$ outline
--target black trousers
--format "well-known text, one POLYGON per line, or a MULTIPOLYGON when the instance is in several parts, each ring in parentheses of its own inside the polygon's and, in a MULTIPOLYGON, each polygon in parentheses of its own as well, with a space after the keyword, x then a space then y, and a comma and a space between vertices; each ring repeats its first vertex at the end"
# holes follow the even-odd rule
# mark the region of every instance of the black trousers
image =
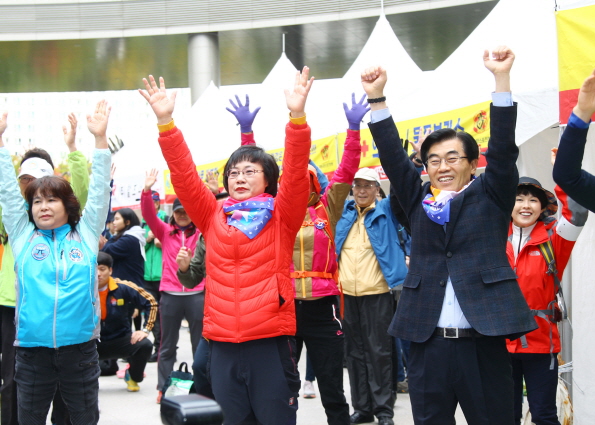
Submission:
POLYGON ((296 308, 297 330, 296 336, 297 356, 299 362, 304 342, 318 382, 322 404, 323 404, 329 425, 349 425, 349 407, 344 396, 343 381, 344 334, 340 317, 338 296, 329 296, 317 300, 307 301, 295 300, 296 308))
MULTIPOLYGON (((160 314, 158 308, 158 310, 152 331, 154 339, 154 352, 159 354, 159 350, 161 338, 160 314)), ((144 289, 148 292, 154 297, 158 304, 160 304, 161 292, 159 291, 160 281, 150 281, 144 280, 144 289)))
POLYGON ((537 425, 561 425, 557 416, 556 396, 558 380, 558 368, 557 355, 555 355, 555 360, 554 369, 550 370, 551 357, 549 353, 512 353, 511 355, 514 385, 514 407, 515 423, 520 425, 522 417, 523 393, 523 377, 525 382, 527 391, 527 398, 531 415, 532 422, 537 425))
POLYGON ((350 381, 352 402, 355 412, 365 415, 374 415, 378 417, 394 417, 393 407, 394 403, 393 386, 393 364, 392 359, 393 339, 387 332, 394 313, 394 296, 388 292, 380 295, 353 296, 345 295, 345 315, 344 326, 345 330, 347 367, 350 381))
POLYGON ((95 339, 84 343, 60 347, 56 349, 44 347, 17 347, 15 379, 17 383, 18 401, 18 415, 20 424, 35 425, 45 425, 50 405, 59 386, 61 394, 70 414, 72 425, 88 425, 97 424, 99 419, 98 400, 98 379, 100 374, 95 339))
POLYGON ((194 359, 192 367, 193 371, 193 378, 196 392, 199 394, 212 399, 215 399, 209 378, 207 374, 207 366, 209 362, 210 350, 208 341, 203 337, 201 337, 198 347, 194 355, 194 359))
MULTIPOLYGON (((133 345, 130 341, 131 334, 114 340, 97 342, 97 351, 99 356, 99 360, 103 360, 123 358, 127 358, 130 366, 129 372, 132 380, 140 383, 143 379, 143 374, 147 361, 151 354, 152 348, 152 343, 147 338, 133 345)), ((53 408, 51 418, 53 424, 60 425, 71 425, 72 421, 61 392, 61 388, 58 387, 53 400, 53 408)), ((118 368, 117 363, 114 370, 114 375, 118 368)))
POLYGON ((17 414, 17 387, 14 379, 15 369, 15 363, 16 347, 13 345, 16 338, 16 330, 14 321, 15 317, 15 307, 0 306, 1 334, 1 339, 2 361, 0 369, 0 376, 2 383, 0 388, 1 404, 1 425, 18 425, 17 414))
POLYGON ((225 425, 295 425, 300 383, 296 357, 295 338, 291 336, 278 336, 278 337, 254 340, 241 343, 232 343, 211 341, 209 345, 211 350, 209 368, 209 373, 215 398, 222 408, 225 418, 225 425))
POLYGON ((152 351, 152 342, 147 338, 143 339, 135 344, 131 344, 131 333, 123 337, 108 341, 102 340, 96 344, 100 360, 116 359, 121 358, 127 358, 130 366, 129 371, 131 379, 137 382, 142 382, 145 368, 152 351))
POLYGON ((510 357, 503 337, 485 337, 452 339, 434 336, 424 343, 411 343, 408 373, 409 391, 415 425, 452 425, 457 404, 459 403, 469 425, 514 425, 513 383, 510 357))

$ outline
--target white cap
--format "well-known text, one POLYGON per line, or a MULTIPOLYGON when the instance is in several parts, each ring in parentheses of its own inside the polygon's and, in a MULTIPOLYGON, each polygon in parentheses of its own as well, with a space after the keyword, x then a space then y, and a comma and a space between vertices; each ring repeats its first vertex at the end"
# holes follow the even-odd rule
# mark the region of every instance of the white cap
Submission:
POLYGON ((41 158, 37 157, 33 157, 28 159, 22 163, 20 171, 18 178, 24 175, 29 175, 35 178, 39 178, 53 175, 54 171, 50 164, 45 160, 41 158))
POLYGON ((354 177, 354 181, 356 179, 363 179, 369 181, 374 181, 378 183, 379 186, 381 184, 380 179, 378 173, 375 169, 367 168, 362 168, 357 171, 357 172, 354 177))

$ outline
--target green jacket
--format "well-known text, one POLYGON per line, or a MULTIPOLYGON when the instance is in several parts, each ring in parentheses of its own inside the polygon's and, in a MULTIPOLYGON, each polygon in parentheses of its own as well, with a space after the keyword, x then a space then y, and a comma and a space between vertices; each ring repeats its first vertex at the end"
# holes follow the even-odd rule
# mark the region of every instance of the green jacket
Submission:
MULTIPOLYGON (((162 274, 162 252, 161 248, 156 247, 153 240, 145 245, 145 250, 146 258, 145 265, 144 280, 149 281, 160 281, 162 274)), ((158 218, 165 222, 168 219, 166 213, 160 209, 157 213, 158 218)), ((143 226, 145 229, 145 237, 147 237, 150 230, 143 219, 143 226)))
MULTIPOLYGON (((2 259, 2 265, 0 271, 0 305, 10 307, 15 307, 16 299, 16 291, 15 287, 16 275, 14 269, 14 259, 12 249, 9 242, 7 242, 7 234, 1 219, 0 221, 0 233, 2 241, 4 244, 4 253, 2 259)), ((71 173, 71 185, 75 195, 78 199, 81 205, 81 212, 84 207, 87 200, 89 184, 89 175, 86 157, 79 151, 69 153, 67 160, 69 169, 71 173)))

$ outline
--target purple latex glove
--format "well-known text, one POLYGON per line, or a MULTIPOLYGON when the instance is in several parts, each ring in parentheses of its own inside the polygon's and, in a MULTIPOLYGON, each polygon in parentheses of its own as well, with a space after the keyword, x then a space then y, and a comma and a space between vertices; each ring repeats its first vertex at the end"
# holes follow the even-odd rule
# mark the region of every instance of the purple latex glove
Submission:
POLYGON ((229 101, 234 109, 226 108, 227 110, 235 116, 241 128, 241 133, 252 133, 252 125, 257 114, 261 108, 257 107, 254 111, 250 112, 249 107, 249 97, 250 96, 246 95, 245 105, 242 104, 237 95, 235 95, 238 105, 236 105, 231 98, 229 101))
POLYGON ((366 94, 363 95, 359 102, 356 103, 355 98, 355 93, 352 93, 352 105, 350 110, 345 102, 343 104, 344 108, 346 117, 349 125, 349 129, 356 131, 360 130, 360 124, 362 120, 365 115, 370 109, 367 102, 365 102, 366 94))

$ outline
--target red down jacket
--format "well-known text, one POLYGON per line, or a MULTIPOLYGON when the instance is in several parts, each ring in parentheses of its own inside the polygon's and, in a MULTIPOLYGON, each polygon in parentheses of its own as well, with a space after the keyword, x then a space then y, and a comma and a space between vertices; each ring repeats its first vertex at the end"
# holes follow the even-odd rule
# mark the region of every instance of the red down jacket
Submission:
POLYGON ((195 165, 180 130, 176 127, 160 134, 159 141, 164 156, 170 168, 172 183, 180 200, 189 216, 203 234, 206 242, 206 291, 203 328, 203 337, 212 340, 237 343, 283 335, 294 335, 296 330, 294 295, 290 273, 293 245, 305 214, 309 193, 309 183, 307 167, 310 149, 310 129, 307 124, 299 125, 288 123, 286 127, 286 137, 283 164, 283 183, 276 196, 272 217, 257 237, 251 240, 235 227, 229 226, 221 205, 198 176, 195 165))
MULTIPOLYGON (((513 248, 510 239, 507 245, 507 255, 511 266, 517 275, 519 285, 530 309, 541 310, 551 309, 550 302, 554 300, 556 291, 553 275, 547 274, 548 267, 538 245, 550 240, 553 248, 559 279, 561 279, 570 257, 573 248, 584 223, 580 223, 581 228, 576 226, 579 210, 582 217, 587 210, 572 201, 573 210, 569 206, 568 196, 556 185, 555 192, 559 203, 562 207, 562 214, 559 220, 545 226, 542 220, 537 222, 530 235, 529 239, 523 247, 515 260, 513 248), (558 230, 563 227, 563 231, 558 230)), ((561 349, 559 333, 557 325, 540 317, 535 317, 539 328, 525 335, 528 347, 523 348, 521 339, 507 340, 508 351, 512 353, 549 353, 553 342, 553 353, 559 353, 561 349), (550 329, 553 334, 550 342, 550 329)), ((512 223, 509 229, 509 238, 512 233, 512 223)))

